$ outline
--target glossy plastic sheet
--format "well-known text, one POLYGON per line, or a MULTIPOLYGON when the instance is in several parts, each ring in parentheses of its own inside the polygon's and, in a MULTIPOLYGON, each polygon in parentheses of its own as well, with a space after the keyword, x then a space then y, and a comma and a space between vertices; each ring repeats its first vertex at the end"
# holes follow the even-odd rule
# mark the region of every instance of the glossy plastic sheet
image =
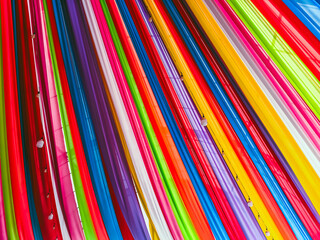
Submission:
MULTIPOLYGON (((296 101, 292 102, 289 100, 293 100, 295 95, 286 96, 287 93, 290 93, 290 91, 286 91, 281 87, 286 87, 287 90, 289 85, 280 85, 277 81, 285 82, 286 79, 280 74, 277 71, 271 64, 262 64, 269 62, 265 58, 266 54, 261 51, 257 44, 249 33, 250 32, 246 31, 238 20, 239 25, 233 25, 233 28, 236 32, 235 36, 241 37, 242 40, 246 45, 251 54, 252 54, 261 68, 266 73, 269 79, 271 82, 281 94, 286 102, 290 107, 290 111, 291 110, 299 115, 301 120, 303 119, 300 113, 295 106, 295 102, 301 106, 304 102, 300 99, 296 99, 296 101), (268 68, 265 67, 268 66, 268 68)), ((280 162, 278 163, 288 172, 283 172, 288 175, 296 186, 297 190, 299 190, 303 197, 305 198, 306 202, 302 201, 296 201, 292 191, 295 187, 290 183, 290 179, 286 180, 289 182, 280 181, 279 177, 279 173, 275 175, 283 189, 285 190, 286 194, 296 210, 300 217, 305 216, 309 216, 313 218, 312 214, 306 212, 311 212, 305 204, 310 202, 304 191, 300 185, 297 181, 291 169, 286 166, 286 161, 281 153, 280 154, 275 145, 266 132, 263 126, 259 127, 276 156, 280 162), (290 184, 288 187, 288 182, 290 184), (293 187, 289 187, 290 185, 293 187), (287 187, 284 186, 287 185, 287 187)), ((220 1, 221 5, 217 3, 217 7, 221 9, 221 13, 225 13, 225 18, 233 17, 232 12, 228 11, 227 5, 220 1), (226 6, 223 10, 222 6, 226 6), (228 12, 231 15, 227 15, 228 12)), ((312 219, 308 220, 302 218, 306 227, 308 225, 315 230, 312 232, 317 233, 317 227, 313 224, 319 225, 312 219)), ((217 18, 219 18, 220 24, 224 25, 227 29, 227 23, 223 21, 223 17, 216 14, 217 18)), ((270 162, 270 157, 268 165, 272 164, 273 168, 279 164, 270 162)), ((304 120, 304 127, 308 126, 308 121, 304 120)), ((213 10, 217 13, 220 12, 216 9, 213 10)), ((246 107, 246 109, 251 109, 250 107, 246 107)), ((301 199, 299 196, 299 192, 297 197, 301 199)), ((289 116, 290 112, 286 115, 289 116)), ((235 20, 237 18, 232 18, 235 20)), ((230 35, 232 32, 230 30, 230 35)), ((245 103, 247 101, 242 101, 245 103)), ((310 228, 308 230, 310 233, 310 228)), ((307 116, 311 115, 306 114, 307 116)), ((303 112, 306 113, 306 111, 303 112)), ((252 115, 255 116, 255 114, 252 115)))
MULTIPOLYGON (((167 90, 170 94, 169 97, 166 91, 169 105, 171 102, 176 103, 170 108, 175 110, 176 114, 181 119, 180 121, 184 129, 183 135, 188 136, 185 139, 192 147, 196 153, 193 159, 196 168, 200 175, 203 182, 209 182, 205 186, 213 202, 219 213, 219 215, 210 213, 206 215, 209 220, 209 223, 213 231, 214 236, 218 238, 228 238, 225 230, 219 218, 221 217, 225 227, 230 227, 225 223, 229 221, 234 223, 233 228, 238 226, 233 213, 224 213, 229 216, 229 220, 223 218, 226 216, 221 211, 231 211, 229 203, 225 205, 224 210, 220 209, 219 202, 227 202, 223 192, 220 192, 221 188, 212 170, 208 165, 208 161, 201 146, 185 113, 179 109, 183 108, 177 96, 174 92, 175 91, 172 84, 168 79, 172 79, 171 73, 166 61, 171 61, 170 57, 167 55, 167 60, 164 56, 164 52, 162 52, 167 50, 158 49, 161 42, 160 38, 155 38, 158 34, 153 24, 149 20, 150 17, 147 13, 144 7, 140 3, 140 8, 147 26, 157 48, 166 68, 161 71, 168 71, 168 76, 157 78, 160 79, 167 79, 162 84, 162 88, 167 90)), ((196 121, 200 126, 200 117, 196 121)), ((241 229, 237 237, 242 235, 241 229)), ((156 61, 160 63, 160 60, 156 61)), ((179 81, 180 77, 178 77, 179 81)))
MULTIPOLYGON (((209 107, 205 99, 209 97, 210 95, 208 92, 205 96, 207 97, 200 97, 203 93, 198 89, 198 85, 195 84, 196 81, 193 79, 197 79, 197 83, 201 78, 198 72, 196 78, 194 78, 186 64, 177 49, 179 49, 175 44, 171 38, 166 44, 168 48, 169 47, 171 54, 174 58, 176 63, 179 67, 184 81, 185 82, 192 97, 194 97, 195 102, 201 105, 198 105, 199 109, 203 115, 207 118, 208 122, 208 126, 214 138, 216 137, 218 132, 216 131, 213 132, 211 126, 220 127, 220 125, 216 125, 216 120, 213 118, 214 116, 211 111, 219 108, 215 107, 209 107), (188 84, 192 84, 191 86, 188 84)), ((238 174, 239 179, 244 179, 241 181, 247 180, 241 187, 245 186, 246 190, 242 189, 243 192, 246 193, 248 192, 248 186, 250 190, 250 195, 245 197, 249 200, 254 198, 258 200, 259 198, 255 189, 252 184, 250 185, 251 181, 248 180, 248 176, 239 161, 236 168, 232 167, 232 169, 236 169, 237 174, 233 172, 235 178, 238 174), (239 174, 240 174, 241 172, 241 178, 239 174)), ((224 153, 224 157, 230 154, 235 154, 231 146, 228 140, 221 140, 226 137, 221 129, 218 136, 220 138, 220 142, 217 138, 216 140, 221 147, 221 144, 226 145, 223 147, 224 153)), ((261 216, 270 217, 270 216, 267 210, 264 210, 264 214, 262 214, 262 210, 265 205, 261 202, 257 202, 256 200, 256 204, 261 208, 260 210, 261 216)), ((155 23, 161 25, 163 31, 165 28, 161 23, 164 21, 158 21, 155 23)), ((237 147, 234 149, 240 150, 239 146, 239 142, 233 142, 233 144, 237 144, 237 147)), ((226 119, 218 123, 222 124, 226 124, 228 122, 226 119)), ((243 158, 247 156, 242 152, 239 156, 243 158)), ((269 197, 267 201, 267 203, 273 206, 269 201, 273 199, 269 197)), ((262 194, 268 193, 266 191, 261 189, 260 192, 262 194)), ((215 115, 222 118, 223 114, 220 113, 215 115)), ((193 73, 196 74, 196 70, 193 66, 193 73)), ((231 159, 238 159, 237 157, 233 156, 231 159)), ((190 61, 190 58, 184 58, 188 61, 190 61)), ((228 128, 224 127, 225 130, 230 131, 228 128)), ((214 103, 210 98, 211 104, 214 103)), ((182 55, 186 56, 186 52, 182 55)), ((202 85, 202 90, 204 86, 206 85, 202 85)), ((179 39, 176 37, 175 35, 175 39, 179 39)), ((165 37, 162 39, 166 39, 165 37)), ((191 66, 193 65, 188 65, 191 66)), ((209 90, 204 90, 207 91, 209 90)), ((228 133, 229 134, 232 132, 228 133)), ((273 228, 276 229, 278 228, 273 228)), ((290 229, 289 232, 290 234, 290 229)))
POLYGON ((0 4, 1 23, 0 54, 0 238, 7 239, 153 239, 318 239, 320 232, 319 195, 320 140, 318 60, 317 17, 315 13, 319 8, 317 0, 250 1, 236 0, 69 0, 23 0, 18 3, 12 0, 0 4))
MULTIPOLYGON (((166 69, 169 77, 182 105, 183 109, 186 113, 191 124, 203 149, 202 151, 205 153, 212 168, 217 177, 222 189, 226 195, 227 199, 219 199, 219 204, 228 200, 230 204, 240 224, 247 238, 250 238, 258 236, 262 237, 263 235, 252 214, 249 212, 243 197, 231 175, 225 165, 223 160, 212 139, 208 134, 207 130, 201 125, 200 121, 201 117, 198 113, 188 93, 183 85, 180 76, 176 70, 170 57, 152 21, 149 25, 149 31, 151 31, 153 39, 166 69)), ((206 168, 211 168, 205 164, 207 163, 202 163, 206 168)), ((213 186, 218 187, 215 183, 213 186)), ((215 197, 220 198, 219 195, 215 197)), ((217 237, 220 235, 214 235, 217 237)))
MULTIPOLYGON (((252 160, 267 186, 280 207, 291 227, 295 230, 296 235, 301 233, 309 236, 293 209, 290 203, 278 184, 272 173, 261 154, 253 139, 257 140, 258 136, 254 131, 251 138, 249 131, 245 130, 247 128, 241 120, 248 121, 244 117, 243 111, 237 112, 231 101, 218 80, 212 71, 205 69, 209 69, 209 65, 200 51, 199 47, 190 47, 190 46, 197 46, 194 39, 189 31, 185 30, 182 20, 174 6, 171 2, 170 10, 169 11, 179 29, 181 34, 184 38, 186 43, 188 44, 190 52, 193 54, 193 58, 197 61, 200 68, 217 100, 225 113, 247 151, 252 160)), ((170 3, 168 0, 163 2, 168 6, 170 3)), ((238 105, 238 109, 242 109, 238 105)), ((260 176, 257 173, 256 176, 260 176)))
POLYGON ((211 41, 216 48, 228 67, 246 97, 270 134, 276 143, 300 181, 311 200, 315 203, 317 202, 318 194, 316 191, 316 184, 318 177, 306 158, 277 114, 263 93, 243 63, 239 58, 235 51, 223 34, 221 30, 208 12, 203 12, 200 16, 200 13, 195 6, 199 6, 200 2, 196 5, 188 1, 189 6, 193 5, 192 10, 198 18, 205 30, 208 29, 209 25, 203 21, 205 19, 201 16, 205 16, 210 20, 210 28, 214 27, 215 33, 214 35, 212 30, 207 32, 211 41), (249 81, 251 85, 247 85, 249 81))
MULTIPOLYGON (((211 229, 213 225, 219 225, 220 229, 214 235, 226 234, 215 208, 214 208, 209 196, 212 196, 212 189, 202 184, 196 183, 201 181, 200 176, 203 182, 207 182, 206 176, 204 174, 201 166, 197 161, 204 161, 204 157, 200 151, 200 147, 195 140, 196 137, 184 112, 180 110, 182 108, 171 84, 167 81, 162 81, 169 79, 163 66, 159 55, 158 55, 155 47, 152 42, 151 37, 148 33, 146 28, 143 28, 143 33, 141 34, 143 41, 147 47, 147 52, 150 57, 151 55, 151 62, 160 81, 149 81, 154 92, 157 92, 156 99, 159 99, 159 95, 162 99, 166 98, 168 105, 163 102, 159 105, 163 113, 163 109, 171 110, 176 121, 180 127, 181 136, 177 135, 178 130, 176 126, 172 125, 172 116, 169 114, 163 114, 165 119, 168 124, 171 133, 179 151, 180 155, 192 182, 199 197, 199 199, 207 216, 213 216, 215 222, 210 218, 208 219, 211 229), (191 154, 194 150, 195 153, 191 154), (185 141, 186 145, 183 145, 185 141), (188 153, 189 150, 190 156, 188 153)), ((146 15, 146 11, 141 2, 137 2, 145 22, 148 22, 149 17, 146 15)))
MULTIPOLYGON (((241 21, 232 10, 232 8, 223 0, 218 2, 216 7, 220 10, 223 15, 219 15, 218 9, 216 16, 219 21, 220 26, 223 26, 227 29, 228 24, 226 22, 227 19, 230 19, 229 23, 235 22, 232 24, 234 31, 238 34, 234 34, 243 39, 243 43, 248 49, 256 61, 264 72, 271 82, 291 110, 299 120, 299 122, 306 121, 309 123, 304 122, 303 126, 312 126, 312 130, 308 131, 317 131, 318 127, 317 119, 306 105, 297 92, 293 88, 278 68, 272 62, 267 54, 263 50, 241 21), (224 22, 223 18, 224 15, 226 19, 224 22), (302 120, 304 116, 306 120, 302 120)), ((266 138, 279 159, 282 165, 290 176, 292 180, 296 185, 296 186, 307 201, 306 195, 291 169, 287 167, 286 161, 273 141, 268 140, 270 137, 266 138)), ((208 2, 207 0, 207 5, 211 4, 211 8, 215 5, 208 2)), ((270 135, 264 130, 264 136, 270 135)))

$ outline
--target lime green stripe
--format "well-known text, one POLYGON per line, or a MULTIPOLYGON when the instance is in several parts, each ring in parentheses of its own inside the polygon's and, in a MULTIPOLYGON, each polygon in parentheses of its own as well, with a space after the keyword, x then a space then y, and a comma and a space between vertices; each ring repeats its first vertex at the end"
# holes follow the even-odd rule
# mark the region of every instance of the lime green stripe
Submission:
POLYGON ((250 1, 244 0, 227 0, 231 6, 250 31, 282 72, 285 75, 292 85, 305 101, 316 116, 320 119, 320 83, 316 78, 289 46, 256 8, 252 4, 250 1))
POLYGON ((82 183, 76 156, 72 138, 69 123, 64 100, 63 95, 60 79, 56 56, 54 46, 51 27, 50 22, 46 1, 44 1, 44 6, 47 28, 48 38, 53 68, 56 89, 58 102, 61 118, 65 140, 69 163, 70 163, 71 173, 74 185, 80 213, 82 223, 85 235, 87 239, 97 239, 96 233, 94 227, 88 206, 82 183))
POLYGON ((16 223, 15 216, 13 201, 11 186, 10 173, 9 162, 7 141, 6 136, 7 136, 6 129, 5 107, 4 94, 4 90, 3 86, 4 82, 3 74, 2 55, 2 48, 1 27, 0 23, 0 134, 0 147, 1 169, 2 185, 3 193, 3 197, 5 212, 6 223, 7 233, 8 239, 19 239, 16 223))
POLYGON ((153 129, 145 108, 138 89, 128 62, 120 40, 110 13, 108 8, 104 0, 100 0, 103 10, 106 19, 108 24, 111 35, 123 69, 132 95, 149 142, 154 156, 155 157, 157 166, 167 195, 177 221, 183 235, 187 239, 198 239, 198 236, 183 203, 170 172, 153 129))

